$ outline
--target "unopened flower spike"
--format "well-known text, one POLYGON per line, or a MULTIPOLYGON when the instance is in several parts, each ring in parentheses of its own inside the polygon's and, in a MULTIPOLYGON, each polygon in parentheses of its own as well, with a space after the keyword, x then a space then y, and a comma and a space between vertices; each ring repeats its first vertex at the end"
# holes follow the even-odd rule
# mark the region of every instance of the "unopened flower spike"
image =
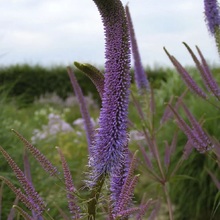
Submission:
POLYGON ((201 153, 205 153, 206 151, 210 150, 210 148, 209 144, 207 145, 206 141, 204 144, 204 140, 199 136, 197 131, 191 128, 182 118, 174 109, 171 105, 168 104, 171 109, 173 112, 177 120, 176 121, 177 124, 180 128, 185 134, 189 140, 193 145, 196 149, 197 150, 201 153))
POLYGON ((30 204, 32 204, 36 213, 36 215, 40 216, 41 214, 45 209, 46 208, 42 198, 40 196, 36 191, 34 187, 28 180, 21 169, 20 169, 14 161, 4 149, 0 146, 0 151, 4 157, 7 161, 11 168, 15 174, 17 178, 17 179, 22 186, 25 192, 28 196, 28 200, 30 204))
POLYGON ((74 195, 74 193, 76 190, 74 186, 71 173, 69 167, 61 150, 59 147, 56 147, 60 156, 61 161, 63 169, 64 176, 66 189, 67 200, 68 202, 69 210, 72 215, 72 219, 80 219, 80 209, 77 205, 76 203, 76 199, 74 195))
POLYGON ((132 52, 134 60, 134 70, 135 80, 138 88, 141 93, 143 92, 142 90, 144 89, 149 91, 150 90, 150 86, 145 72, 142 64, 140 55, 137 42, 133 25, 129 9, 128 5, 127 4, 125 8, 127 17, 131 41, 132 52))
POLYGON ((84 120, 84 125, 87 139, 89 155, 91 154, 91 148, 94 136, 93 124, 92 126, 92 124, 90 115, 86 105, 86 101, 85 100, 81 89, 78 83, 74 73, 72 69, 69 67, 67 67, 67 71, 70 78, 73 89, 78 100, 79 101, 80 109, 81 114, 84 120))
POLYGON ((17 188, 10 182, 12 181, 10 181, 4 177, 0 176, 0 180, 4 181, 4 182, 18 198, 28 209, 36 212, 39 212, 39 206, 35 204, 32 200, 21 191, 22 190, 17 188))
POLYGON ((139 175, 134 175, 135 167, 136 169, 137 157, 137 152, 139 151, 136 151, 133 156, 132 160, 130 162, 130 166, 127 168, 128 170, 126 174, 125 180, 122 183, 123 185, 119 187, 117 186, 119 185, 118 182, 120 182, 120 173, 114 172, 115 176, 112 176, 111 181, 111 186, 112 196, 111 194, 112 199, 115 203, 113 207, 113 210, 114 214, 120 213, 121 211, 126 210, 129 206, 133 195, 134 189, 139 177, 139 175))
POLYGON ((202 77, 204 83, 208 91, 212 92, 213 96, 214 94, 218 99, 220 96, 220 89, 211 72, 206 61, 198 47, 196 47, 197 50, 200 56, 202 63, 200 63, 200 62, 189 46, 185 43, 183 43, 186 47, 193 59, 202 77))
POLYGON ((51 176, 57 175, 58 173, 58 171, 56 167, 54 167, 50 161, 36 148, 28 141, 19 133, 13 129, 12 128, 12 132, 23 142, 25 146, 32 154, 37 160, 45 171, 49 172, 51 176))
POLYGON ((204 132, 201 126, 197 121, 190 111, 189 110, 183 102, 182 105, 182 106, 192 126, 193 130, 193 131, 198 138, 201 139, 201 144, 202 142, 201 148, 203 149, 207 149, 204 151, 207 151, 213 148, 214 146, 207 134, 204 132))
POLYGON ((171 61, 175 67, 178 72, 181 76, 185 83, 191 91, 192 91, 199 96, 204 99, 207 99, 207 95, 206 94, 197 84, 185 69, 175 58, 174 56, 170 55, 166 49, 164 48, 165 51, 171 61))
POLYGON ((144 216, 152 202, 152 199, 149 199, 148 201, 142 204, 141 203, 140 209, 136 217, 136 220, 142 220, 144 216))
POLYGON ((208 29, 211 35, 215 37, 216 45, 218 49, 219 55, 220 53, 220 10, 219 5, 217 0, 204 0, 205 17, 205 21, 206 19, 208 29))
POLYGON ((74 62, 74 65, 80 70, 88 77, 90 78, 94 85, 95 85, 98 92, 101 98, 102 99, 104 91, 104 75, 95 67, 90 64, 86 63, 84 63, 74 62))
POLYGON ((20 207, 16 205, 13 205, 13 208, 17 210, 22 217, 26 220, 34 220, 36 219, 32 217, 27 213, 20 207))
POLYGON ((198 52, 201 59, 204 71, 203 74, 204 81, 207 86, 212 93, 216 96, 216 98, 220 99, 220 88, 215 80, 209 67, 202 53, 198 47, 196 45, 196 48, 198 52))
MULTIPOLYGON (((29 183, 33 185, 31 174, 30 164, 29 162, 28 155, 28 151, 25 147, 24 149, 23 161, 24 165, 24 173, 26 177, 29 182, 29 183)), ((34 210, 32 210, 32 216, 35 218, 37 218, 36 214, 34 210)), ((38 220, 43 220, 42 216, 38 216, 38 220)), ((30 196, 29 198, 31 199, 30 196)))

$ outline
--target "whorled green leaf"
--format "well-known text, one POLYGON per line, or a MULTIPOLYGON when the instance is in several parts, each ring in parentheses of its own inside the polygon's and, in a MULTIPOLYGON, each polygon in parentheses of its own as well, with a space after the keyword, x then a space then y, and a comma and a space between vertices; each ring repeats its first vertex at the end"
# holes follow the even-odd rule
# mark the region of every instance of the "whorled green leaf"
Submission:
POLYGON ((87 63, 84 63, 74 62, 74 65, 80 70, 88 77, 90 78, 93 83, 96 87, 97 91, 98 91, 101 98, 102 98, 104 90, 104 75, 95 67, 87 63))

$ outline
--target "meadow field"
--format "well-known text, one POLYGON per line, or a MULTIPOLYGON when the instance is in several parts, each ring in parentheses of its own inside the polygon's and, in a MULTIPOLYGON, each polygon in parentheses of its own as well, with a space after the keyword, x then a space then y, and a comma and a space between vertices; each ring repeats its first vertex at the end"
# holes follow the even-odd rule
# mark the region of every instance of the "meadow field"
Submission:
MULTIPOLYGON (((129 103, 129 150, 134 153, 138 149, 138 161, 135 173, 141 174, 134 193, 134 203, 140 203, 144 196, 145 199, 151 199, 157 204, 157 219, 168 219, 168 209, 166 204, 166 196, 164 195, 163 186, 155 177, 160 175, 160 166, 163 171, 166 180, 166 184, 175 219, 220 219, 218 182, 216 179, 220 179, 219 166, 216 157, 210 152, 202 153, 192 149, 190 152, 187 151, 187 156, 184 154, 186 151, 187 136, 178 127, 175 122, 175 117, 169 116, 166 119, 163 117, 167 110, 167 105, 169 103, 175 106, 179 96, 182 96, 185 90, 183 101, 193 115, 202 125, 203 128, 211 137, 216 137, 218 140, 220 128, 219 103, 212 96, 209 103, 186 90, 186 87, 176 70, 167 68, 145 68, 152 88, 151 95, 148 94, 140 98, 133 82, 131 86, 130 103, 129 103), (150 146, 148 146, 144 132, 147 127, 156 142, 159 153, 160 166, 158 166, 158 161, 153 157, 150 146)), ((17 131, 44 154, 55 166, 60 167, 60 159, 55 147, 59 145, 69 165, 75 186, 86 198, 85 183, 88 163, 88 150, 84 125, 79 104, 71 86, 65 67, 59 66, 50 68, 41 66, 18 65, 0 68, 0 84, 1 84, 0 98, 1 108, 0 109, 0 144, 10 155, 22 170, 24 157, 26 157, 26 152, 22 143, 11 130, 12 128, 17 131)), ((32 155, 27 155, 30 163, 31 176, 34 186, 47 203, 49 217, 44 219, 65 219, 68 207, 66 201, 64 183, 50 176, 38 164, 32 155)), ((101 101, 91 81, 87 81, 86 77, 75 69, 75 73, 85 96, 86 103, 89 110, 94 128, 98 128, 98 118, 100 112, 101 101)), ((1 181, 0 211, 1 212, 1 219, 7 219, 17 196, 1 181)), ((18 183, 8 164, 1 154, 0 175, 9 179, 16 187, 18 183)), ((185 67, 199 85, 203 86, 197 70, 193 67, 185 67)), ((220 82, 219 67, 214 67, 211 69, 217 81, 220 82)), ((180 106, 177 109, 185 120, 186 118, 180 106)), ((100 213, 96 218, 103 219, 100 213)), ((104 209, 101 205, 97 208, 101 210, 104 209)), ((84 199, 80 198, 83 207, 84 199)), ((18 202, 19 206, 26 208, 18 202)), ((148 219, 149 216, 143 219, 148 219)))

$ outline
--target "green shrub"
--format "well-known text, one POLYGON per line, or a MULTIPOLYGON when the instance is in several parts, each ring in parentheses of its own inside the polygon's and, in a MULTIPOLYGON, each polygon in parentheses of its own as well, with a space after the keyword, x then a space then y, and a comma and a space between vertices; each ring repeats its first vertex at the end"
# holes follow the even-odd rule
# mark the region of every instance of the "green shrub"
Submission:
MULTIPOLYGON (((32 66, 25 64, 23 65, 16 65, 5 67, 0 68, 0 85, 4 85, 6 88, 10 87, 9 97, 19 97, 20 104, 28 104, 33 103, 34 100, 48 93, 55 93, 63 99, 67 98, 68 95, 74 93, 65 67, 61 66, 56 66, 49 68, 37 65, 36 66, 32 66)), ((85 95, 92 94, 95 99, 99 100, 99 96, 94 86, 90 80, 83 74, 76 70, 75 71, 79 83, 85 95)))

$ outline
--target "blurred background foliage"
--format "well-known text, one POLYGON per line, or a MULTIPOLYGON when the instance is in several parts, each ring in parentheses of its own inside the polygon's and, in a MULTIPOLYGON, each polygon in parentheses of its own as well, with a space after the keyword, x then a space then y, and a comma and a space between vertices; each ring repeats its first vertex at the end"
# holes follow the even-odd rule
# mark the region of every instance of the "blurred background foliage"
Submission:
MULTIPOLYGON (((81 127, 72 123, 77 119, 82 117, 76 100, 71 104, 66 104, 66 100, 73 95, 73 90, 66 71, 66 67, 60 66, 56 66, 49 68, 43 67, 38 65, 34 66, 26 65, 16 65, 0 68, 0 144, 11 156, 23 170, 23 161, 22 161, 24 149, 22 143, 14 136, 10 130, 12 128, 20 132, 26 139, 31 140, 36 129, 41 130, 49 123, 48 115, 52 113, 60 116, 62 120, 70 124, 73 130, 69 132, 59 132, 44 139, 36 141, 35 146, 41 150, 56 166, 60 167, 60 161, 55 146, 59 146, 62 150, 71 169, 75 186, 79 189, 83 188, 86 177, 87 166, 87 144, 84 129, 81 127)), ((198 220, 209 219, 215 203, 215 197, 218 191, 207 172, 207 169, 211 170, 220 181, 219 169, 215 161, 208 155, 202 155, 195 151, 193 151, 188 160, 183 163, 178 172, 179 176, 183 174, 189 177, 193 177, 195 180, 189 178, 172 180, 170 184, 170 192, 175 212, 175 219, 182 220, 198 220)), ((154 93, 156 113, 154 116, 155 127, 159 127, 161 118, 167 103, 173 95, 174 100, 184 92, 186 87, 179 76, 174 69, 157 67, 153 68, 146 67, 146 71, 154 93)), ((56 216, 56 219, 60 219, 57 206, 65 210, 67 209, 65 194, 62 184, 58 183, 41 169, 35 159, 30 154, 30 159, 33 181, 36 188, 46 200, 50 209, 51 216, 56 216)), ((185 96, 184 101, 197 120, 204 118, 203 128, 211 135, 219 139, 220 123, 219 110, 189 92, 185 96)), ((75 70, 76 76, 85 96, 90 97, 89 111, 92 117, 96 120, 99 116, 100 100, 98 93, 89 79, 77 70, 75 70)), ((140 164, 137 171, 141 173, 140 181, 135 192, 135 196, 136 200, 141 200, 141 196, 145 193, 147 197, 155 197, 158 193, 158 189, 152 182, 147 175, 145 167, 140 164)), ((169 120, 165 126, 158 131, 157 136, 158 146, 160 146, 161 156, 163 156, 165 148, 164 141, 171 142, 176 126, 173 120, 169 120)), ((13 193, 4 185, 3 192, 3 211, 2 219, 6 219, 15 197, 13 193)), ((175 164, 182 153, 186 140, 186 136, 179 131, 177 147, 175 153, 171 159, 171 164, 175 164)), ((134 123, 137 130, 141 130, 142 126, 142 122, 131 98, 131 103, 129 107, 129 118, 134 123)), ((13 183, 18 184, 6 161, 0 156, 0 175, 9 178, 13 183)), ((190 73, 202 88, 203 86, 198 72, 195 68, 187 67, 190 73)), ((212 70, 218 83, 220 84, 220 68, 214 66, 212 70)), ((130 148, 133 152, 138 149, 137 142, 131 140, 130 144, 130 148)), ((132 83, 131 90, 135 97, 138 97, 134 84, 132 83)), ((220 211, 217 211, 215 219, 220 219, 220 211)))

